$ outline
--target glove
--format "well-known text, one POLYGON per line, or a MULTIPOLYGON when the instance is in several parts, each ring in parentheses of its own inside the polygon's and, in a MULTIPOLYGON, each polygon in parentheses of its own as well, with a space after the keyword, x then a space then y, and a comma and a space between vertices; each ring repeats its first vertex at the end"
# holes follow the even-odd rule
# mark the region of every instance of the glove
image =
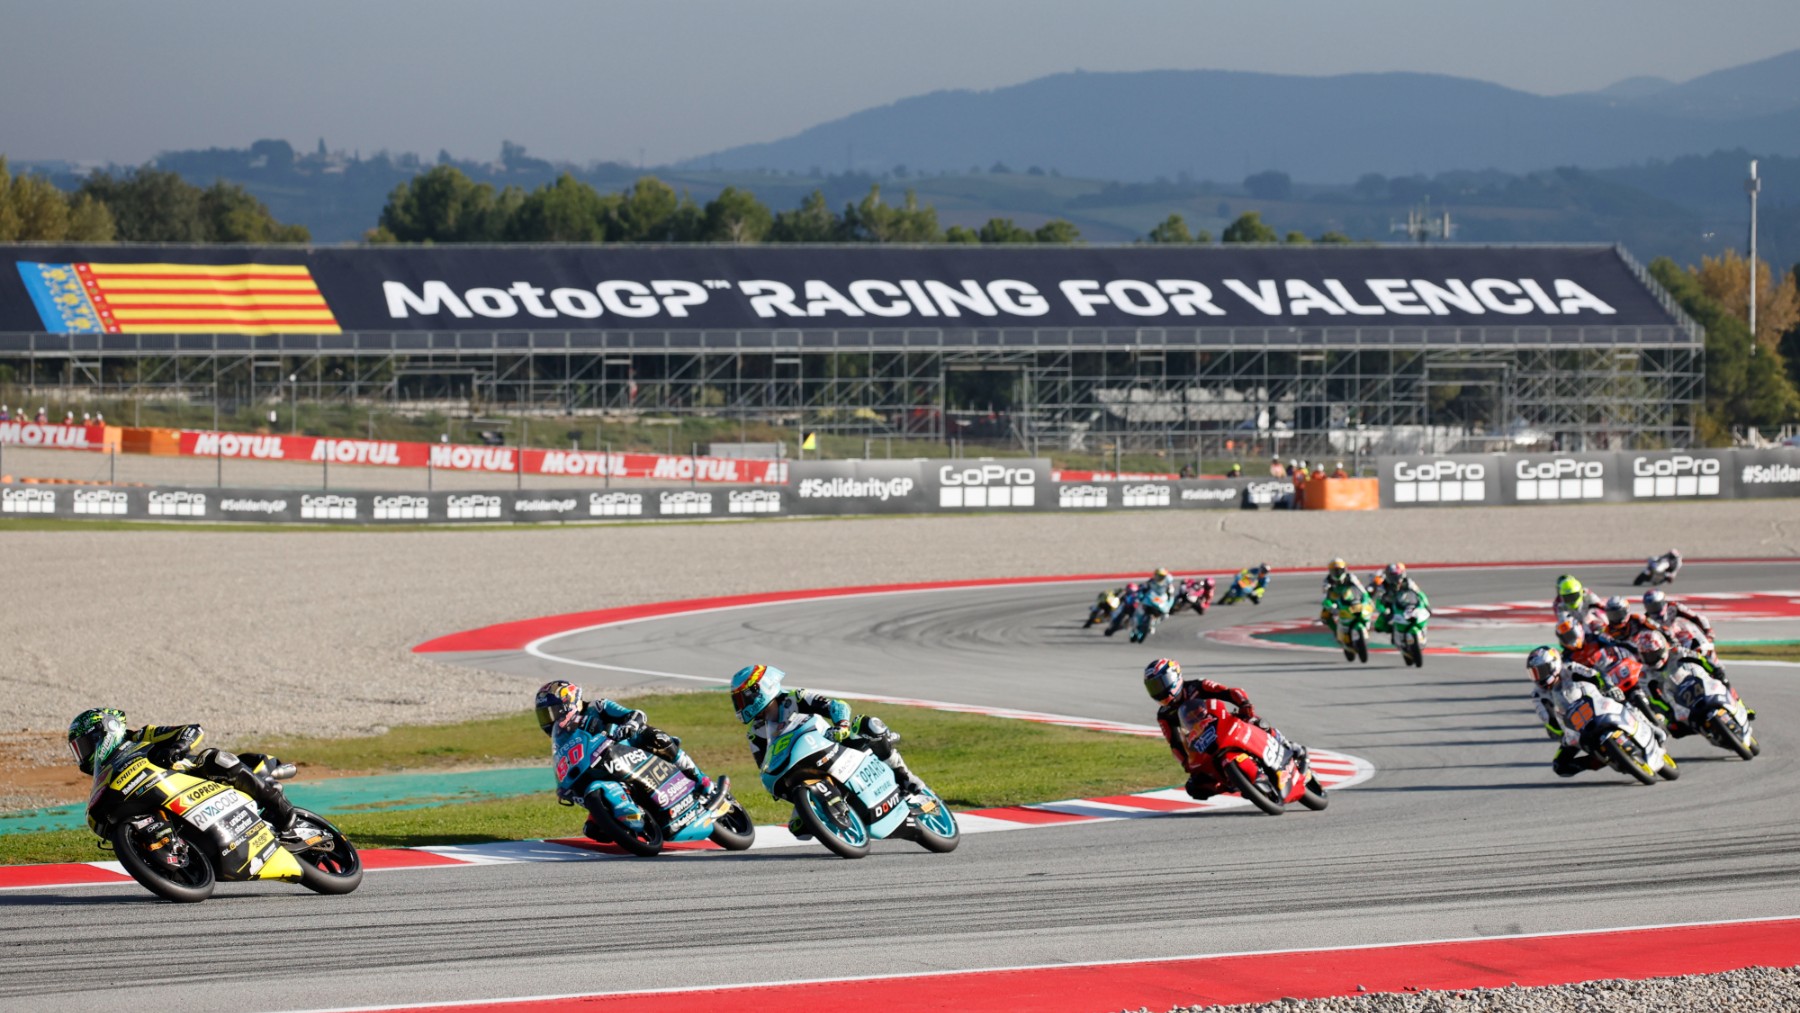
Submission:
POLYGON ((827 735, 832 741, 841 743, 852 736, 852 730, 850 724, 847 722, 836 725, 827 735))
POLYGON ((1606 695, 1615 702, 1624 702, 1626 697, 1623 691, 1616 686, 1606 686, 1606 695))

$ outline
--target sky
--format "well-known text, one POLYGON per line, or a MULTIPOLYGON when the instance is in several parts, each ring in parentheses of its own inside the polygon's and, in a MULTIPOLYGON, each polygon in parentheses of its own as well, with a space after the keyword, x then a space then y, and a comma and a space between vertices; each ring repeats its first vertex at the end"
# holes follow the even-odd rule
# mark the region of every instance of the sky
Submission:
POLYGON ((163 150, 247 146, 258 138, 281 138, 308 149, 321 138, 336 149, 495 159, 503 139, 550 159, 662 164, 745 143, 773 140, 862 109, 941 89, 991 89, 1069 70, 1217 69, 1315 75, 1396 70, 1463 75, 1543 95, 1590 90, 1636 75, 1678 80, 1800 49, 1800 10, 1793 0, 931 0, 879 5, 843 0, 605 2, 601 0, 312 0, 299 4, 206 0, 110 0, 65 4, 0 0, 0 152, 17 160, 141 163, 163 150))

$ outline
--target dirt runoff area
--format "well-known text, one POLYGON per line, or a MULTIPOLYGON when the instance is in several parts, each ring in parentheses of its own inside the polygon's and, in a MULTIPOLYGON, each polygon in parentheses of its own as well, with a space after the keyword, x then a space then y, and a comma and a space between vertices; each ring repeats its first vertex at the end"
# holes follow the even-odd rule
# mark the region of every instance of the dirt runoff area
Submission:
POLYGON ((92 705, 118 705, 136 718, 204 719, 219 740, 257 733, 336 735, 378 733, 392 724, 453 721, 520 709, 518 680, 420 659, 410 647, 446 633, 522 618, 675 598, 851 584, 1094 572, 1236 568, 1253 563, 1318 567, 1335 554, 1359 564, 1647 556, 1676 545, 1691 557, 1800 556, 1800 512, 1790 502, 1769 502, 1454 509, 1358 513, 1187 512, 1005 515, 449 530, 423 532, 214 530, 0 532, 8 604, 0 612, 0 739, 14 752, 52 762, 54 741, 30 733, 59 733, 73 714, 92 705))

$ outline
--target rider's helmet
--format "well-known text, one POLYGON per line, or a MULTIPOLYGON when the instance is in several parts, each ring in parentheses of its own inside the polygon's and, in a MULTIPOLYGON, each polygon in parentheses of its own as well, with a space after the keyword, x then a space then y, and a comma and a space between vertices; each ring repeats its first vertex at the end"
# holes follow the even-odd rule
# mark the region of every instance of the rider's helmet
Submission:
POLYGON ((96 765, 104 762, 125 742, 126 730, 123 711, 112 708, 94 708, 80 713, 70 723, 67 736, 68 746, 81 771, 91 775, 96 765))
POLYGON ((748 724, 755 720, 781 692, 785 673, 777 668, 765 665, 755 665, 742 667, 732 678, 730 684, 732 704, 741 722, 748 724))
POLYGON ((1605 613, 1609 624, 1616 626, 1624 623, 1629 617, 1629 605, 1621 596, 1611 596, 1604 604, 1605 613))
POLYGON ((1655 630, 1645 630, 1633 638, 1633 646, 1638 650, 1645 665, 1654 669, 1661 669, 1667 659, 1671 646, 1667 638, 1661 633, 1655 630))
POLYGON ((1215 580, 1211 577, 1206 577, 1201 581, 1201 585, 1204 590, 1209 591, 1213 590, 1215 586, 1215 580))
POLYGON ((1642 600, 1646 616, 1659 621, 1664 621, 1664 614, 1667 607, 1667 598, 1665 592, 1658 590, 1650 590, 1644 594, 1642 600))
POLYGON ((1580 581, 1571 575, 1566 574, 1559 577, 1557 583, 1557 593, 1563 604, 1573 607, 1580 603, 1584 595, 1585 590, 1580 581))
POLYGON ((1677 561, 1681 560, 1681 554, 1678 549, 1672 549, 1668 551, 1668 556, 1677 561))
POLYGON ((540 687, 535 697, 535 709, 539 725, 546 735, 551 735, 553 727, 564 720, 569 715, 581 709, 583 692, 580 686, 563 680, 553 680, 540 687))
POLYGON ((1124 587, 1124 591, 1127 595, 1136 593, 1140 590, 1138 584, 1134 583, 1129 583, 1124 587))
POLYGON ((1561 673, 1563 663, 1560 653, 1547 646, 1541 646, 1532 651, 1527 660, 1527 667, 1532 679, 1536 684, 1547 687, 1553 685, 1561 673))
POLYGON ((1171 577, 1170 572, 1166 568, 1158 567, 1154 572, 1153 579, 1159 581, 1166 581, 1171 577))
POLYGON ((1344 581, 1348 575, 1345 560, 1341 558, 1333 558, 1330 562, 1328 568, 1328 578, 1334 583, 1344 581))
POLYGON ((1384 571, 1385 581, 1396 585, 1406 577, 1406 565, 1400 561, 1388 565, 1384 571))
POLYGON ((1266 576, 1271 572, 1269 564, 1265 562, 1257 565, 1256 572, 1262 576, 1266 576))
POLYGON ((1144 671, 1144 685, 1149 696, 1161 705, 1168 705, 1174 701, 1182 683, 1181 668, 1179 662, 1168 658, 1160 658, 1150 663, 1144 671))
POLYGON ((1580 648, 1585 641, 1585 629, 1584 625, 1571 619, 1563 619, 1556 628, 1557 639, 1565 648, 1574 649, 1580 648))

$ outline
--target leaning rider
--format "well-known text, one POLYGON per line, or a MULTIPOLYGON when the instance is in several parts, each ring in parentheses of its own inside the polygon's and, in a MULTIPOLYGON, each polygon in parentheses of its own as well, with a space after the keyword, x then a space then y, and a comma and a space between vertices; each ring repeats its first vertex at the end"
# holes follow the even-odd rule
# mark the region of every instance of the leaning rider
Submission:
POLYGON ((1715 640, 1711 623, 1703 614, 1670 598, 1662 591, 1653 589, 1645 593, 1642 598, 1645 614, 1652 620, 1672 631, 1676 622, 1685 621, 1697 629, 1708 641, 1715 640))
POLYGON ((1553 603, 1554 619, 1558 621, 1573 617, 1578 623, 1586 623, 1591 610, 1602 606, 1602 600, 1591 591, 1586 589, 1579 580, 1571 575, 1565 574, 1557 577, 1557 595, 1553 603))
MULTIPOLYGON (((1615 640, 1603 634, 1589 631, 1586 626, 1573 619, 1565 619, 1555 627, 1563 659, 1579 663, 1604 674, 1624 655, 1642 661, 1641 652, 1633 644, 1615 640)), ((1623 697, 1649 720, 1659 740, 1664 738, 1663 726, 1667 719, 1651 702, 1645 683, 1650 681, 1640 676, 1639 684, 1623 697)))
POLYGON ((1552 687, 1536 676, 1547 663, 1543 655, 1548 652, 1559 666, 1558 671, 1561 680, 1586 681, 1613 700, 1621 699, 1623 695, 1610 685, 1602 674, 1589 666, 1567 659, 1550 647, 1539 647, 1528 658, 1528 670, 1533 676, 1533 703, 1549 737, 1553 739, 1561 739, 1565 731, 1552 699, 1552 687))
MULTIPOLYGON (((584 704, 582 687, 564 680, 553 680, 540 687, 534 700, 537 720, 545 734, 552 737, 553 749, 560 732, 579 728, 590 734, 602 734, 659 756, 675 765, 697 783, 697 793, 703 797, 712 794, 713 782, 681 747, 679 739, 648 724, 645 713, 605 698, 584 704)), ((637 809, 620 783, 602 780, 598 783, 616 812, 629 815, 637 809)))
MULTIPOLYGON (((903 793, 911 795, 924 791, 926 786, 911 773, 897 747, 900 737, 877 718, 866 715, 856 720, 847 702, 805 689, 783 690, 784 671, 768 665, 750 665, 735 672, 730 683, 732 704, 741 722, 749 726, 747 734, 754 760, 760 770, 771 742, 796 712, 826 717, 834 726, 828 735, 834 740, 869 750, 890 767, 903 793)), ((788 828, 797 838, 809 838, 796 809, 788 821, 788 828)))
POLYGON ((1271 572, 1269 564, 1262 563, 1241 570, 1234 581, 1235 588, 1242 589, 1244 578, 1249 577, 1255 581, 1254 586, 1247 591, 1239 591, 1239 593, 1249 598, 1253 604, 1259 604, 1263 595, 1266 590, 1271 572))
MULTIPOLYGON (((273 773, 278 769, 267 755, 251 753, 239 755, 220 748, 195 749, 205 736, 200 724, 161 726, 147 725, 135 730, 126 728, 124 711, 113 708, 96 708, 81 712, 69 723, 68 745, 82 773, 100 777, 116 773, 139 755, 158 767, 179 770, 233 787, 259 802, 263 816, 279 834, 294 830, 296 811, 273 773)), ((88 821, 97 834, 102 832, 95 814, 90 813, 88 821)))
POLYGON ((1626 600, 1619 596, 1612 596, 1605 601, 1604 608, 1606 623, 1604 634, 1614 640, 1622 642, 1634 642, 1639 634, 1650 632, 1666 635, 1667 631, 1663 625, 1655 619, 1643 614, 1632 613, 1626 600))
POLYGON ((1144 684, 1150 697, 1158 703, 1157 721, 1173 755, 1189 776, 1184 788, 1191 797, 1204 800, 1221 791, 1224 787, 1195 770, 1201 758, 1192 755, 1187 747, 1189 729, 1183 724, 1184 705, 1213 699, 1226 701, 1234 707, 1238 717, 1256 725, 1290 748, 1296 757, 1307 780, 1312 783, 1313 777, 1305 747, 1290 742, 1277 730, 1256 714, 1245 690, 1204 679, 1182 679, 1180 662, 1162 657, 1150 663, 1144 671, 1144 684))
POLYGON ((1111 636, 1117 632, 1127 623, 1134 613, 1141 595, 1145 593, 1138 583, 1129 583, 1125 587, 1111 616, 1107 627, 1104 631, 1104 635, 1111 636))
POLYGON ((1535 684, 1534 699, 1547 728, 1553 727, 1560 732, 1561 744, 1552 762, 1552 768, 1559 777, 1572 777, 1583 771, 1596 770, 1606 766, 1606 759, 1584 748, 1581 733, 1598 710, 1611 708, 1598 702, 1603 699, 1615 703, 1620 699, 1616 688, 1604 687, 1604 679, 1598 684, 1584 673, 1575 678, 1572 666, 1566 664, 1560 654, 1548 647, 1539 647, 1527 658, 1527 667, 1535 684))
POLYGON ((1373 629, 1379 633, 1390 633, 1393 618, 1414 606, 1429 613, 1430 601, 1421 588, 1408 574, 1404 563, 1396 562, 1391 564, 1383 571, 1372 595, 1376 608, 1373 629), (1407 595, 1413 596, 1415 600, 1408 602, 1407 595))

